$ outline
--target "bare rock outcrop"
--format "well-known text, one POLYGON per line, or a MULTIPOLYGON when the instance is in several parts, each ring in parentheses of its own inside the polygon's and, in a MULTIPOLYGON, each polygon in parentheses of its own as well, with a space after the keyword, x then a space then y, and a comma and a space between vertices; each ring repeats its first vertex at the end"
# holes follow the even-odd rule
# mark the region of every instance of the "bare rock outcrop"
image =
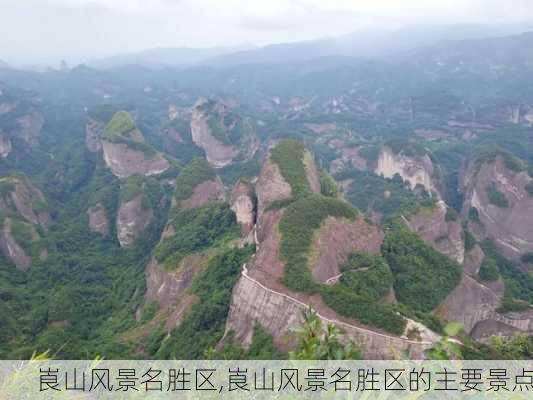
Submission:
POLYGON ((134 245, 137 239, 139 239, 152 222, 153 220, 153 210, 149 207, 145 207, 143 200, 144 195, 140 194, 129 201, 121 203, 117 215, 117 220, 116 224, 117 230, 117 236, 121 247, 130 247, 134 245))
POLYGON ((232 191, 230 205, 231 203, 231 208, 236 214, 237 221, 241 226, 242 235, 245 237, 250 234, 255 223, 254 189, 250 183, 243 180, 239 180, 232 191))
POLYGON ((2 134, 0 134, 0 157, 4 158, 8 157, 12 150, 12 144, 10 138, 2 134))
POLYGON ((17 119, 18 129, 16 133, 23 140, 29 145, 32 146, 36 145, 38 143, 41 130, 44 124, 44 118, 41 113, 36 111, 33 111, 17 119))
POLYGON ((86 125, 86 132, 85 141, 87 149, 91 152, 98 152, 102 149, 101 136, 103 132, 104 128, 103 124, 93 119, 89 119, 86 125))
POLYGON ((530 313, 501 314, 496 311, 500 305, 503 294, 503 287, 496 291, 481 283, 464 273, 463 278, 457 287, 450 293, 442 304, 441 304, 435 312, 446 320, 459 322, 463 325, 467 333, 471 333, 476 328, 476 334, 480 337, 484 336, 483 326, 488 327, 500 326, 505 328, 500 331, 491 330, 491 334, 496 335, 505 334, 508 330, 525 332, 531 334, 533 331, 533 315, 530 313), (499 324, 492 324, 486 321, 497 321, 499 324))
POLYGON ((462 179, 462 186, 464 195, 463 214, 468 215, 471 209, 476 209, 480 223, 472 230, 480 239, 487 238, 491 239, 505 256, 516 259, 522 254, 533 251, 533 197, 526 191, 526 186, 532 184, 533 180, 525 170, 521 171, 510 169, 502 156, 498 155, 492 160, 483 162, 479 160, 471 162, 462 179), (496 205, 494 200, 496 196, 500 203, 496 205))
POLYGON ((434 171, 434 167, 430 158, 427 154, 414 156, 407 156, 402 152, 396 153, 388 147, 384 147, 379 154, 375 174, 382 175, 387 178, 392 178, 395 174, 399 174, 404 181, 408 181, 413 190, 417 185, 421 185, 429 193, 438 192, 436 184, 433 179, 434 171))
POLYGON ((212 167, 221 168, 230 164, 235 161, 245 161, 250 159, 255 154, 259 147, 259 141, 256 135, 252 124, 249 119, 241 117, 230 112, 229 107, 223 103, 205 99, 200 99, 195 105, 192 113, 191 122, 191 133, 193 142, 205 151, 207 160, 212 167))
POLYGON ((465 252, 462 226, 457 216, 453 211, 449 210, 444 201, 439 201, 432 207, 423 207, 415 214, 408 217, 407 222, 410 229, 420 235, 422 239, 436 250, 442 253, 461 264, 463 263, 465 252), (455 220, 446 216, 454 214, 455 220))
POLYGON ((139 174, 147 176, 159 174, 167 170, 170 166, 169 162, 160 154, 147 155, 145 152, 136 150, 124 143, 113 143, 103 140, 104 160, 115 176, 122 178, 126 178, 135 174, 139 174))
POLYGON ((142 133, 137 129, 131 116, 126 111, 120 111, 115 114, 104 130, 102 137, 103 157, 106 164, 111 170, 114 175, 120 178, 125 178, 137 174, 147 176, 159 174, 167 170, 170 166, 169 161, 160 153, 145 143, 142 133))
POLYGON ((12 232, 12 222, 10 218, 5 218, 2 228, 0 232, 0 248, 5 257, 15 264, 18 268, 24 271, 29 268, 32 261, 30 255, 26 254, 25 250, 21 246, 14 238, 12 232))
POLYGON ((193 208, 199 207, 211 201, 223 201, 225 197, 225 193, 223 184, 219 177, 215 177, 217 178, 211 180, 205 181, 197 185, 193 190, 193 194, 187 199, 180 202, 179 207, 184 209, 193 208))
POLYGON ((90 207, 87 211, 89 228, 92 232, 96 232, 101 234, 103 236, 107 236, 109 232, 109 221, 107 217, 107 213, 105 207, 99 203, 94 206, 90 207))
POLYGON ((46 200, 42 192, 36 187, 23 175, 5 177, 0 179, 0 183, 5 189, 0 198, 0 210, 6 215, 15 215, 20 217, 35 225, 39 225, 46 230, 49 226, 51 222, 51 217, 46 206, 46 200))

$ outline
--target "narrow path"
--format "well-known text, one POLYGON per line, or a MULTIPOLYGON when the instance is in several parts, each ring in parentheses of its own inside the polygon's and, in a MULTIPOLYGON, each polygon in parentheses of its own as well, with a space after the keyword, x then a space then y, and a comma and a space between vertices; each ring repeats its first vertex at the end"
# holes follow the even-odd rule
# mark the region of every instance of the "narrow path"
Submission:
POLYGON ((334 283, 344 275, 344 273, 349 272, 362 272, 366 271, 370 269, 370 267, 363 267, 365 268, 353 269, 349 270, 334 276, 330 278, 325 281, 325 284, 332 284, 334 283))
MULTIPOLYGON (((368 334, 382 337, 390 340, 399 341, 406 343, 418 345, 432 345, 436 342, 426 341, 416 341, 408 339, 404 339, 400 337, 383 334, 378 332, 356 326, 345 322, 332 319, 326 317, 320 314, 315 310, 317 316, 323 320, 333 324, 348 327, 359 331, 368 334)), ((299 300, 288 295, 280 292, 275 291, 265 286, 256 280, 252 278, 248 275, 248 270, 246 264, 244 264, 241 275, 246 279, 270 293, 272 293, 283 297, 297 304, 306 309, 309 308, 309 305, 304 303, 299 300)))

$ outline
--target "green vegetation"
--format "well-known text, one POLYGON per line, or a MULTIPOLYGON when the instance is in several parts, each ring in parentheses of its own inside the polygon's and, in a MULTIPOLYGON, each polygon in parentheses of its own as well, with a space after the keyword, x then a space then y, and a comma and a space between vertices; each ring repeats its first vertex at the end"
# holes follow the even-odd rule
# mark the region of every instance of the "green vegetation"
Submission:
POLYGON ((429 246, 419 237, 400 224, 396 224, 386 237, 382 246, 382 253, 391 268, 394 278, 394 288, 398 301, 407 305, 415 310, 428 312, 436 308, 459 282, 461 274, 461 268, 457 263, 444 256, 429 246))
POLYGON ((424 156, 427 152, 425 148, 421 144, 403 139, 391 139, 384 144, 391 149, 394 154, 398 154, 401 153, 408 157, 424 156))
POLYGON ((508 339, 496 336, 491 336, 489 343, 482 343, 470 341, 461 349, 462 354, 464 359, 469 360, 531 360, 533 357, 533 337, 526 334, 516 334, 508 339))
POLYGON ((393 277, 389 267, 384 259, 380 256, 367 253, 354 253, 349 256, 349 260, 342 268, 343 274, 340 280, 340 284, 348 288, 355 293, 373 300, 380 300, 389 293, 393 282, 393 277))
POLYGON ((457 221, 459 218, 457 211, 450 207, 447 207, 445 218, 445 221, 448 222, 457 221))
POLYGON ((177 201, 182 201, 188 199, 193 193, 195 187, 201 183, 215 178, 215 173, 204 158, 195 158, 186 166, 182 170, 176 181, 176 188, 174 196, 177 201))
POLYGON ((218 115, 210 115, 207 120, 207 122, 210 132, 216 139, 225 144, 231 144, 227 136, 225 127, 223 123, 220 119, 218 115))
POLYGON ((487 282, 495 281, 499 279, 499 273, 498 266, 494 260, 490 258, 486 258, 483 262, 480 267, 479 274, 479 278, 483 281, 489 281, 487 282))
POLYGON ((281 234, 280 253, 280 258, 285 264, 285 270, 283 281, 288 288, 298 291, 309 292, 315 292, 319 289, 313 280, 307 262, 308 253, 315 230, 319 228, 323 221, 329 216, 356 219, 357 211, 342 201, 318 195, 309 195, 294 202, 287 207, 279 224, 279 229, 281 234))
POLYGON ((298 198, 306 195, 310 193, 310 189, 306 171, 304 158, 306 150, 302 142, 291 139, 286 139, 279 142, 271 152, 270 159, 278 165, 281 174, 287 183, 291 186, 293 197, 298 198))
POLYGON ((288 355, 275 347, 272 336, 259 324, 255 324, 253 333, 252 342, 247 351, 234 342, 232 336, 232 332, 229 332, 222 350, 217 351, 212 347, 208 349, 204 357, 211 360, 242 360, 281 360, 286 359, 288 355))
POLYGON ((169 237, 165 238, 155 249, 155 256, 158 261, 164 263, 167 268, 175 268, 178 264, 186 255, 206 249, 216 243, 238 237, 238 227, 234 213, 227 204, 221 203, 209 203, 201 207, 182 210, 177 212, 170 222, 171 226, 174 228, 175 233, 169 237))
POLYGON ((472 221, 480 223, 479 212, 476 207, 471 207, 469 210, 468 214, 468 218, 472 221))
POLYGON ((380 150, 380 146, 375 145, 372 145, 368 146, 364 146, 359 149, 358 154, 358 155, 366 160, 368 165, 373 165, 378 159, 380 150))
POLYGON ((465 242, 465 250, 468 251, 469 251, 474 248, 474 247, 477 243, 477 241, 473 235, 467 230, 463 230, 463 231, 465 242))
POLYGON ((533 181, 530 181, 525 185, 525 189, 529 196, 533 197, 533 181))
POLYGON ((395 175, 391 180, 367 171, 352 170, 347 172, 336 175, 335 178, 340 181, 350 179, 354 181, 347 190, 345 194, 346 199, 355 207, 361 210, 368 211, 374 211, 382 214, 385 220, 401 212, 411 212, 415 209, 418 202, 424 198, 419 196, 409 189, 409 186, 405 184, 399 175, 395 175))
POLYGON ((320 174, 320 178, 321 194, 327 197, 331 197, 334 198, 338 197, 338 189, 337 184, 333 178, 325 171, 321 171, 320 174))
POLYGON ((489 203, 495 205, 500 208, 507 208, 509 207, 509 203, 504 193, 503 193, 497 189, 496 185, 493 183, 486 187, 486 190, 488 198, 489 203))
POLYGON ((382 303, 381 300, 390 292, 393 280, 391 271, 385 260, 380 256, 367 253, 354 253, 349 256, 349 260, 342 268, 343 273, 338 284, 331 286, 323 285, 321 289, 322 296, 327 305, 343 316, 354 318, 365 324, 377 327, 398 335, 403 333, 406 323, 405 319, 399 315, 391 304, 382 303))
POLYGON ((525 168, 524 162, 514 155, 508 151, 496 145, 489 145, 491 146, 486 146, 479 149, 476 159, 476 166, 478 169, 482 167, 480 166, 485 163, 491 163, 495 161, 497 157, 502 157, 505 167, 515 172, 522 172, 525 168))
POLYGON ((523 254, 520 259, 521 259, 522 262, 526 264, 533 264, 533 252, 530 252, 523 254))
POLYGON ((131 116, 128 112, 124 111, 120 111, 115 113, 111 121, 105 126, 103 138, 108 140, 113 141, 119 137, 129 137, 129 135, 135 128, 135 124, 131 116))
POLYGON ((186 315, 180 326, 172 331, 170 337, 164 339, 159 349, 155 355, 158 359, 199 359, 204 358, 207 349, 214 347, 222 337, 224 333, 226 319, 229 311, 232 290, 240 275, 241 266, 250 257, 254 250, 253 246, 248 246, 241 249, 232 249, 211 259, 203 273, 198 276, 193 283, 191 291, 199 300, 186 315))
POLYGON ((133 175, 126 179, 124 183, 121 188, 120 195, 120 201, 123 203, 128 202, 132 200, 138 196, 144 193, 143 187, 144 183, 144 177, 140 175, 133 175))
POLYGON ((321 320, 313 310, 310 309, 303 312, 303 325, 297 330, 298 344, 296 350, 289 353, 289 358, 295 360, 356 360, 362 358, 362 350, 356 343, 352 342, 344 345, 339 341, 340 331, 334 324, 328 324, 324 331, 321 320))
POLYGON ((358 319, 361 323, 376 327, 397 335, 401 335, 405 329, 406 321, 401 315, 397 314, 396 310, 390 305, 377 302, 371 298, 356 294, 344 285, 339 285, 329 286, 323 285, 321 291, 322 297, 325 303, 341 315, 358 319))
POLYGON ((528 304, 533 304, 533 276, 522 270, 515 262, 508 260, 500 254, 494 243, 489 240, 485 240, 480 244, 486 256, 486 260, 491 259, 496 263, 500 275, 503 279, 505 283, 505 290, 504 297, 500 311, 504 312, 509 311, 521 311, 528 308, 528 304))

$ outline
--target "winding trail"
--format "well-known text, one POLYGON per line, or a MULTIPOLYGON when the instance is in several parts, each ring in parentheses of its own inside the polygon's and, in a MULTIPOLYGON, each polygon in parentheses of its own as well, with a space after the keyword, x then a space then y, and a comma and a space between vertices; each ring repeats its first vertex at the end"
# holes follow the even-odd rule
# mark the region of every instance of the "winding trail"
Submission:
MULTIPOLYGON (((436 342, 428 341, 417 341, 408 339, 404 339, 400 337, 388 335, 371 330, 333 319, 328 318, 320 314, 315 310, 316 313, 319 318, 329 323, 346 327, 359 331, 366 334, 378 336, 394 341, 400 341, 406 343, 417 345, 432 345, 436 342)), ((309 304, 304 303, 299 300, 284 293, 275 291, 265 286, 248 275, 248 270, 246 264, 244 264, 241 273, 242 277, 260 287, 267 292, 281 296, 297 304, 306 309, 309 308, 309 304)))

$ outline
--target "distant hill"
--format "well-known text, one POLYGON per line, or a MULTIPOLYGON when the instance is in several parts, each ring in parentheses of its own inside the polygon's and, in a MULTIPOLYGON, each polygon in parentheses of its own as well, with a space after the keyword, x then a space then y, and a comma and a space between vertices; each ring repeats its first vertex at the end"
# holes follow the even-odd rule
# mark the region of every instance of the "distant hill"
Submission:
POLYGON ((136 53, 124 54, 98 59, 88 63, 89 66, 101 69, 114 68, 132 65, 136 65, 153 68, 178 67, 188 66, 199 63, 208 59, 226 54, 249 50, 254 47, 250 45, 241 45, 243 46, 229 47, 193 48, 186 47, 164 48, 158 48, 150 49, 136 53))
POLYGON ((504 36, 510 32, 515 33, 517 29, 491 27, 480 25, 453 25, 449 26, 427 27, 412 27, 395 30, 373 30, 359 31, 349 34, 333 38, 326 38, 310 41, 267 45, 263 47, 215 57, 204 62, 205 64, 219 66, 229 66, 241 64, 264 63, 276 63, 302 61, 328 56, 346 56, 364 58, 384 57, 396 53, 433 45, 442 41, 504 36))

